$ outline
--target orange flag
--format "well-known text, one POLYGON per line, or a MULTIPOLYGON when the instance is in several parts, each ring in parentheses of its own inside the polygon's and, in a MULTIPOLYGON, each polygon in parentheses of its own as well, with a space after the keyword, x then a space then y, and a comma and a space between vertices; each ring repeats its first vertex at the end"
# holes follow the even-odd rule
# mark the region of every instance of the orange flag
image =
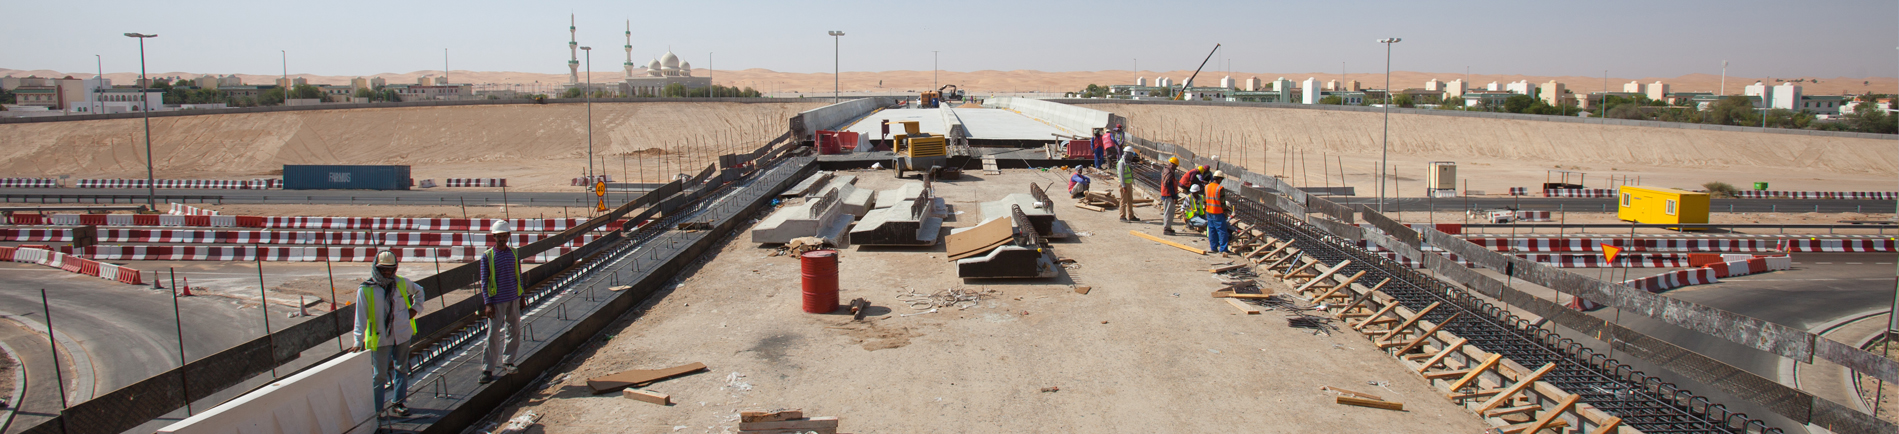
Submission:
POLYGON ((1622 249, 1608 244, 1601 244, 1605 257, 1607 261, 1614 261, 1619 255, 1622 249))

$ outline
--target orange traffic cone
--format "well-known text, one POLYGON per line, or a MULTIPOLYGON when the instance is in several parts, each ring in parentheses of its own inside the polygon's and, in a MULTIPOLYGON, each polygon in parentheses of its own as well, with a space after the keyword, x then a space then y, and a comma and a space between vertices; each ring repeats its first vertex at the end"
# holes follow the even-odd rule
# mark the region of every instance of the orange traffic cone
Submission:
POLYGON ((182 292, 179 296, 183 296, 185 297, 192 296, 188 280, 188 277, 184 278, 184 282, 181 286, 182 292))

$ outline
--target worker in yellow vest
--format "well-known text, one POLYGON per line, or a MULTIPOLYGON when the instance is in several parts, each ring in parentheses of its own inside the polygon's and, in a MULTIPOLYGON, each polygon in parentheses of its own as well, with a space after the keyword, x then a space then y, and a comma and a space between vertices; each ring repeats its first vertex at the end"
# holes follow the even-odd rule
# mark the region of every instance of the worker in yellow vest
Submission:
POLYGON ((407 417, 410 413, 406 405, 409 376, 408 369, 409 340, 417 332, 415 318, 425 305, 426 295, 423 288, 408 279, 397 275, 398 263, 394 253, 386 251, 377 254, 370 278, 360 285, 356 295, 352 352, 372 350, 373 382, 374 397, 380 416, 407 417), (395 393, 393 405, 384 399, 391 387, 395 393))
POLYGON ((514 249, 510 246, 512 226, 508 220, 498 220, 491 225, 489 238, 491 248, 483 252, 479 264, 479 281, 482 285, 478 294, 483 304, 481 316, 487 319, 487 349, 484 355, 483 373, 478 383, 485 384, 493 382, 498 376, 514 372, 516 368, 512 361, 522 340, 521 319, 527 301, 519 267, 519 259, 514 249))
POLYGON ((1231 237, 1230 212, 1223 185, 1225 176, 1223 171, 1214 171, 1212 177, 1205 190, 1205 210, 1207 217, 1207 227, 1210 251, 1225 254, 1228 250, 1228 243, 1231 237))

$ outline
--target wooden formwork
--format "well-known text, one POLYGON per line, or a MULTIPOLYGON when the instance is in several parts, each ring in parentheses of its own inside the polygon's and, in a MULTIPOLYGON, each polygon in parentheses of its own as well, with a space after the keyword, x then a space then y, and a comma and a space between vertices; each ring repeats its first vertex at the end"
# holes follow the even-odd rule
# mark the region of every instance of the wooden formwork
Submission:
POLYGON ((1498 427, 1495 433, 1543 433, 1635 434, 1641 432, 1621 425, 1620 419, 1579 401, 1581 397, 1539 379, 1556 367, 1552 363, 1533 369, 1471 345, 1444 327, 1464 315, 1463 311, 1453 314, 1440 323, 1422 319, 1439 308, 1452 309, 1439 301, 1416 311, 1398 304, 1395 299, 1380 291, 1391 279, 1368 284, 1364 272, 1343 273, 1350 260, 1331 265, 1298 254, 1290 241, 1264 236, 1264 251, 1253 261, 1268 270, 1266 274, 1281 279, 1293 289, 1292 294, 1322 305, 1345 325, 1344 329, 1364 336, 1378 348, 1392 355, 1449 398, 1498 427))

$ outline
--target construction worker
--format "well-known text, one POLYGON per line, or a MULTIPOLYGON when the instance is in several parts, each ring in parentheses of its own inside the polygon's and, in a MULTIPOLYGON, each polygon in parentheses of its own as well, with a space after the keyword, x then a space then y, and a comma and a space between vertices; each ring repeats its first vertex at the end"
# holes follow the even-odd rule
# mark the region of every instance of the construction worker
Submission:
MULTIPOLYGON (((1097 142, 1099 145, 1097 152, 1099 155, 1098 163, 1105 163, 1111 161, 1119 161, 1115 152, 1119 150, 1119 146, 1111 132, 1104 129, 1097 136, 1097 142)), ((1098 164, 1098 168, 1106 170, 1105 164, 1098 164)))
POLYGON ((407 417, 410 413, 406 405, 409 376, 407 370, 410 338, 417 332, 415 318, 424 304, 416 302, 426 300, 424 288, 396 274, 398 267, 396 256, 391 252, 385 251, 377 254, 371 276, 360 285, 356 296, 352 352, 372 350, 373 388, 374 397, 380 416, 407 417), (394 388, 395 398, 392 405, 386 398, 390 386, 394 388))
POLYGON ((1215 171, 1205 190, 1205 206, 1208 224, 1208 236, 1211 252, 1219 252, 1224 255, 1227 251, 1227 244, 1231 236, 1231 228, 1229 224, 1229 210, 1222 185, 1225 174, 1221 171, 1215 171))
POLYGON ((1134 165, 1129 161, 1134 154, 1133 146, 1128 146, 1122 152, 1117 164, 1117 171, 1121 183, 1119 205, 1121 212, 1120 220, 1137 222, 1142 221, 1134 213, 1133 185, 1135 181, 1134 172, 1134 165))
POLYGON ((1175 209, 1180 189, 1175 181, 1178 168, 1178 157, 1168 157, 1168 164, 1163 170, 1161 177, 1161 205, 1160 209, 1163 214, 1163 235, 1176 235, 1172 227, 1175 215, 1175 209))
POLYGON ((479 382, 484 385, 497 379, 496 370, 503 375, 515 372, 516 366, 511 362, 521 342, 521 316, 527 302, 519 268, 519 259, 510 245, 512 226, 508 220, 499 220, 491 225, 489 239, 492 247, 481 254, 479 270, 479 279, 482 285, 479 295, 483 304, 481 315, 488 320, 487 350, 484 359, 483 373, 479 382))
POLYGON ((1077 166, 1074 172, 1069 179, 1068 188, 1072 198, 1082 198, 1088 190, 1092 180, 1084 174, 1085 166, 1077 166))

